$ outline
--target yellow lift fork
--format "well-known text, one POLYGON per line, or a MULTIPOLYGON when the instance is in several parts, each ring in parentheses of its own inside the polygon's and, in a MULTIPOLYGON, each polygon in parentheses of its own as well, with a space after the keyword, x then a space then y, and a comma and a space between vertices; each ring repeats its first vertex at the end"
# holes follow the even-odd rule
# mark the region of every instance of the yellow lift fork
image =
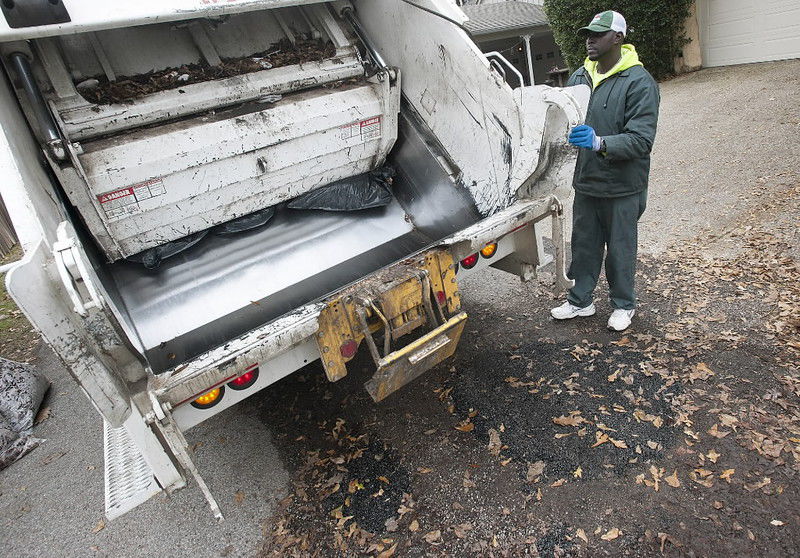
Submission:
POLYGON ((376 403, 381 400, 453 354, 461 336, 468 315, 460 308, 460 298, 455 276, 456 266, 449 251, 437 249, 387 268, 346 289, 327 302, 318 319, 319 326, 317 341, 327 377, 331 381, 337 381, 347 374, 346 363, 353 358, 361 342, 365 340, 377 370, 365 386, 376 403), (426 332, 401 348, 392 351, 392 343, 420 328, 424 328, 426 332), (383 331, 383 347, 380 351, 374 335, 383 331))

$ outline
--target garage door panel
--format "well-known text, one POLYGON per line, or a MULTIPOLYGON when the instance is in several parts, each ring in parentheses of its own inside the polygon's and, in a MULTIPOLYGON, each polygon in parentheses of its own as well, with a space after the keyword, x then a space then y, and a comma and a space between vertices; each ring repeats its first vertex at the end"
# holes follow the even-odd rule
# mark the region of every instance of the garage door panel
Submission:
POLYGON ((764 0, 760 2, 749 0, 699 0, 699 9, 704 65, 713 66, 800 57, 800 2, 796 0, 764 0))

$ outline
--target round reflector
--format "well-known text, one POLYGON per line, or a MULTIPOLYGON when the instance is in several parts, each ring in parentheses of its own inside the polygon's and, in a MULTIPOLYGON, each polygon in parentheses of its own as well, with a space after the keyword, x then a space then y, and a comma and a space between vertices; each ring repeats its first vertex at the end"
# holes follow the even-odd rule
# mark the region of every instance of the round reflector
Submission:
POLYGON ((461 260, 461 265, 466 269, 471 269, 477 264, 479 257, 478 253, 475 253, 461 260))
POLYGON ((258 378, 260 368, 256 367, 245 372, 245 373, 229 382, 228 386, 235 390, 243 390, 252 386, 258 378))
POLYGON ((447 301, 445 292, 443 291, 437 291, 436 294, 436 298, 439 305, 441 306, 445 305, 446 301, 447 301))
POLYGON ((491 258, 495 254, 497 250, 497 243, 489 243, 485 247, 481 249, 480 253, 483 257, 487 258, 491 258))
POLYGON ((344 358, 352 358, 356 353, 358 348, 358 344, 354 339, 350 339, 341 344, 340 349, 341 356, 344 358))
POLYGON ((224 386, 220 386, 207 392, 191 402, 192 406, 199 409, 207 409, 214 406, 221 401, 224 395, 224 386))

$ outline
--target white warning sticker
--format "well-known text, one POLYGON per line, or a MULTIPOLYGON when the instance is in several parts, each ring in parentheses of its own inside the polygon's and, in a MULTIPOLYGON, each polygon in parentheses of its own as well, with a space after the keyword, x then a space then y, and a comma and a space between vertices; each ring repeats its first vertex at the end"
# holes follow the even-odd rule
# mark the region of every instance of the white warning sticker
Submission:
POLYGON ((139 202, 146 200, 165 194, 166 192, 162 179, 156 178, 124 188, 98 195, 97 198, 109 221, 115 221, 125 217, 139 213, 143 211, 139 202))
POLYGON ((371 140, 381 138, 381 124, 382 118, 380 115, 340 127, 342 139, 348 140, 352 138, 358 138, 360 141, 365 142, 371 140))

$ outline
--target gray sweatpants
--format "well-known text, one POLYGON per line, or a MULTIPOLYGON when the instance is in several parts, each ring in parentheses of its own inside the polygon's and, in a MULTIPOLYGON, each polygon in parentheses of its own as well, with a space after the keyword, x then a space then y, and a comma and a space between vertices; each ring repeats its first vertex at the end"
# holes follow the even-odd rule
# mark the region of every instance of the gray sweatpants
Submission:
POLYGON ((589 196, 576 192, 573 206, 572 259, 568 277, 575 280, 575 286, 569 291, 567 299, 572 304, 579 307, 586 307, 592 303, 594 290, 598 281, 605 253, 605 271, 610 290, 610 300, 612 308, 633 309, 636 305, 634 286, 638 236, 637 232, 638 220, 646 209, 647 190, 626 197, 602 198, 589 196))

